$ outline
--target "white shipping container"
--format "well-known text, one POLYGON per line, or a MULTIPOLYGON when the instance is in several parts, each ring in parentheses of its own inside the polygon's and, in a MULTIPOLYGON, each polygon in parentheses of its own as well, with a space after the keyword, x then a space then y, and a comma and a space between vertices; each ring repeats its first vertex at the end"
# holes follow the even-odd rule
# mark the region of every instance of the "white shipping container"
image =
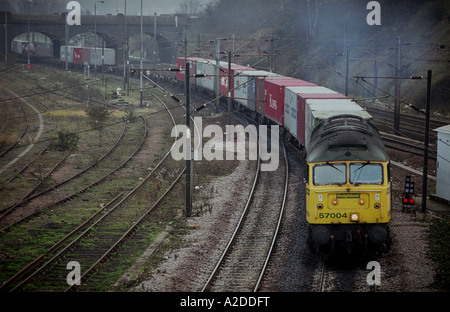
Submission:
POLYGON ((90 58, 90 64, 93 65, 101 66, 102 64, 102 53, 105 55, 103 55, 104 59, 103 64, 106 65, 115 65, 115 50, 110 48, 104 48, 102 52, 102 49, 103 48, 91 48, 90 53, 91 53, 90 58))
POLYGON ((234 96, 236 101, 244 105, 249 107, 250 109, 255 110, 256 102, 256 77, 275 77, 280 75, 273 73, 261 70, 245 70, 239 72, 239 75, 235 76, 234 81, 234 96))
MULTIPOLYGON (((197 79, 196 84, 202 87, 211 91, 214 91, 215 88, 216 62, 215 60, 210 60, 205 59, 203 60, 197 60, 197 64, 196 71, 197 74, 204 74, 205 76, 206 77, 199 78, 197 79)), ((220 61, 220 66, 227 66, 228 62, 224 62, 220 61)))
POLYGON ((311 87, 285 87, 284 120, 284 125, 293 136, 297 138, 297 118, 298 99, 297 92, 298 94, 297 88, 313 88, 311 87))
POLYGON ((90 51, 90 65, 97 65, 99 66, 103 63, 101 62, 102 56, 102 49, 100 48, 91 48, 90 51))
MULTIPOLYGON (((73 46, 69 46, 67 47, 68 53, 68 61, 69 63, 73 63, 73 46)), ((65 61, 65 53, 66 51, 65 46, 60 46, 60 59, 61 61, 65 61)))
MULTIPOLYGON (((203 69, 204 64, 205 66, 206 60, 197 60, 196 63, 196 74, 199 75, 204 74, 203 69)), ((198 77, 197 79, 196 77, 196 82, 195 84, 200 87, 203 87, 203 84, 205 84, 204 80, 207 78, 203 77, 198 77)))
POLYGON ((342 95, 328 88, 320 86, 294 86, 285 88, 285 100, 284 121, 284 125, 292 135, 296 138, 303 144, 305 144, 305 133, 304 129, 298 129, 298 127, 305 127, 305 106, 303 102, 299 104, 299 94, 304 99, 308 100, 309 94, 311 98, 324 98, 343 97, 342 95))
POLYGON ((311 134, 315 127, 322 121, 331 117, 343 114, 348 114, 355 115, 367 120, 373 120, 370 114, 357 104, 349 99, 307 99, 305 107, 305 147, 308 148, 311 134))
POLYGON ((450 164, 448 161, 450 153, 450 124, 436 129, 434 130, 438 133, 437 150, 437 164, 436 187, 436 195, 438 198, 450 201, 450 164))
POLYGON ((215 67, 215 63, 214 61, 214 65, 210 62, 205 61, 202 65, 202 72, 205 76, 202 80, 202 87, 209 90, 213 91, 214 89, 215 77, 214 75, 216 74, 215 67))
POLYGON ((27 41, 19 40, 13 40, 12 43, 12 51, 17 53, 20 54, 27 54, 27 47, 28 43, 27 41))
POLYGON ((11 44, 11 50, 14 52, 21 54, 22 52, 22 42, 17 40, 13 40, 11 44))
MULTIPOLYGON (((215 89, 215 84, 216 78, 220 80, 220 77, 216 77, 217 72, 216 67, 216 61, 214 60, 209 60, 211 61, 207 62, 203 65, 203 71, 205 75, 207 75, 208 76, 204 78, 203 83, 204 83, 203 87, 209 90, 214 91, 215 89)), ((219 62, 220 66, 227 66, 228 63, 224 62, 219 62)))
POLYGON ((107 65, 115 65, 116 63, 116 59, 115 50, 111 48, 105 48, 104 55, 104 64, 107 65))

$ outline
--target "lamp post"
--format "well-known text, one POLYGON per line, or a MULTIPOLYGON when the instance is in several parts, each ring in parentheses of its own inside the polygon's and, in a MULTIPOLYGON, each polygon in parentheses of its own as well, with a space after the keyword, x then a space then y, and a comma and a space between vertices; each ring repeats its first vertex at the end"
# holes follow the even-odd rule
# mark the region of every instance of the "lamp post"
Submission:
POLYGON ((8 62, 8 12, 10 12, 13 10, 8 2, 5 2, 3 8, 5 16, 4 26, 5 34, 5 66, 7 66, 8 62))
POLYGON ((68 42, 69 30, 69 26, 67 22, 65 24, 65 53, 64 51, 65 59, 65 70, 68 71, 68 42))
POLYGON ((127 20, 126 22, 127 16, 127 1, 125 0, 124 3, 124 37, 123 56, 123 88, 124 92, 126 88, 127 62, 128 47, 127 30, 127 20))
POLYGON ((97 72, 97 61, 98 57, 97 48, 97 25, 96 21, 97 13, 97 3, 104 3, 104 0, 95 1, 94 6, 94 25, 95 43, 95 59, 96 57, 95 64, 95 72, 97 72))
POLYGON ((5 66, 7 66, 8 62, 8 26, 7 13, 8 13, 5 9, 4 14, 5 12, 5 66))
POLYGON ((30 68, 30 56, 31 42, 30 25, 31 6, 33 3, 33 1, 31 0, 28 1, 29 5, 28 19, 27 28, 27 52, 28 68, 30 68))
MULTIPOLYGON (((140 67, 142 70, 143 66, 143 0, 141 0, 141 4, 140 11, 141 9, 140 24, 141 28, 140 33, 140 67)), ((143 77, 141 73, 140 78, 140 107, 144 106, 143 105, 143 77)))

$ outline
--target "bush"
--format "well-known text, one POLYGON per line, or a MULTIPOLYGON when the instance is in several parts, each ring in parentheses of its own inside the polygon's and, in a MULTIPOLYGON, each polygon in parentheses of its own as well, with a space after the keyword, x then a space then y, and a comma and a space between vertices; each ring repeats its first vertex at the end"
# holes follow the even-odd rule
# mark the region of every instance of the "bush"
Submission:
POLYGON ((78 134, 74 133, 73 133, 65 129, 57 131, 57 134, 50 145, 50 149, 53 150, 60 151, 64 151, 69 149, 77 143, 78 139, 78 134))

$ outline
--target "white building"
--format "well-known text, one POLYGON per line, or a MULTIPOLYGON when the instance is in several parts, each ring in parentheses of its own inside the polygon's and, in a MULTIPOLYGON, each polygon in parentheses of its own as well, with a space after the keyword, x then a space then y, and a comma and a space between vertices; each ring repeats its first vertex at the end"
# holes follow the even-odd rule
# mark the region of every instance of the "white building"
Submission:
POLYGON ((437 150, 437 171, 436 194, 437 197, 445 200, 450 201, 450 124, 436 129, 434 130, 438 133, 437 150))

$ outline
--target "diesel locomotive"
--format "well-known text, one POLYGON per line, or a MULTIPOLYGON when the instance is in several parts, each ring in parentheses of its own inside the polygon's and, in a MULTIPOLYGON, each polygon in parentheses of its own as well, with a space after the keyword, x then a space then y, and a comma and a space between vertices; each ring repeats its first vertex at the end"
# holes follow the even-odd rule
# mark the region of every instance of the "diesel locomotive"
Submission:
POLYGON ((391 238, 389 225, 391 218, 391 184, 389 159, 377 129, 367 120, 358 116, 348 114, 334 116, 321 122, 312 132, 309 146, 307 150, 306 205, 306 219, 311 228, 311 237, 316 249, 326 252, 332 252, 336 246, 341 245, 350 253, 359 250, 367 250, 374 245, 377 249, 386 249, 389 245, 391 238))

